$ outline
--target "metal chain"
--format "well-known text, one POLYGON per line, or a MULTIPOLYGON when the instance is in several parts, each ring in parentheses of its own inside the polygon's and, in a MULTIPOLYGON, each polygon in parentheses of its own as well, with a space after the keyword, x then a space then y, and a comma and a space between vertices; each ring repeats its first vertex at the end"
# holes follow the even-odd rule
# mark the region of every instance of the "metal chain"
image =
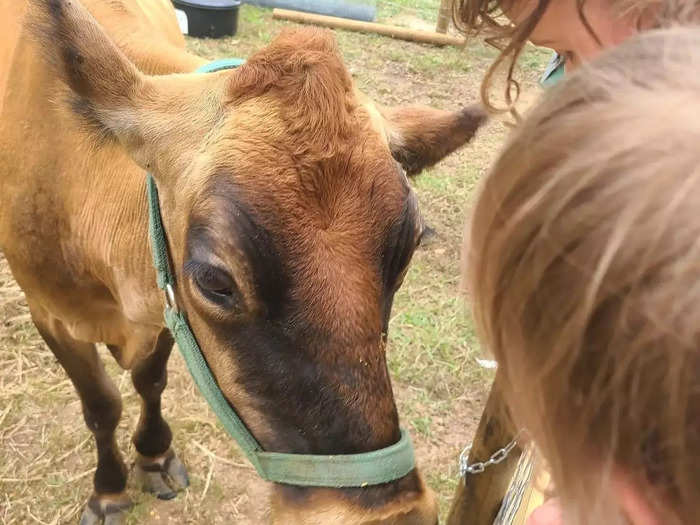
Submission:
POLYGON ((461 478, 467 474, 478 474, 484 472, 487 467, 500 463, 506 459, 512 450, 516 447, 520 433, 519 432, 513 440, 502 448, 498 450, 486 461, 482 462, 468 463, 469 456, 472 446, 470 443, 462 452, 459 459, 460 473, 461 478))

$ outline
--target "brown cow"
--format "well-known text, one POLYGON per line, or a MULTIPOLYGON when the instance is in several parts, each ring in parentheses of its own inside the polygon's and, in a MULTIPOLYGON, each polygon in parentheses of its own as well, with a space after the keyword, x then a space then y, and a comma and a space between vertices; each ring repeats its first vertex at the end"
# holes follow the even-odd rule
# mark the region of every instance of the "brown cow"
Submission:
MULTIPOLYGON (((177 283, 177 301, 184 310, 222 390, 265 450, 322 454, 360 453, 388 446, 399 439, 398 417, 385 362, 385 339, 392 300, 421 235, 422 222, 402 168, 415 174, 468 141, 484 118, 479 107, 451 113, 422 108, 380 109, 354 89, 330 32, 316 30, 288 31, 236 70, 210 74, 188 74, 204 61, 186 53, 169 0, 89 0, 85 8, 76 0, 38 0, 28 18, 40 44, 19 30, 24 3, 2 0, 3 13, 16 12, 1 21, 3 66, 0 132, 0 246, 26 296, 35 325, 79 391, 86 423, 96 439, 98 459, 93 492, 80 523, 120 523, 129 501, 125 494, 127 471, 113 435, 121 413, 121 399, 98 358, 94 343, 105 342, 122 368, 130 369, 134 385, 144 403, 134 439, 145 488, 166 499, 188 483, 185 468, 171 449, 171 431, 161 415, 160 403, 172 341, 162 319, 164 300, 157 287, 149 249, 144 172, 151 171, 157 182, 177 283)), ((272 518, 275 523, 336 524, 434 524, 436 503, 416 470, 396 482, 358 489, 318 489, 273 485, 272 518)))

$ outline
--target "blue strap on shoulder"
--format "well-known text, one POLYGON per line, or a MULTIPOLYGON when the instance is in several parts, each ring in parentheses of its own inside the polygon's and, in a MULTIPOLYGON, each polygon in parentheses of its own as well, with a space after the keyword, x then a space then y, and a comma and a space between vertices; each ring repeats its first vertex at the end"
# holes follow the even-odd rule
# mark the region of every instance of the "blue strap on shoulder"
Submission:
POLYGON ((540 84, 544 87, 550 87, 555 85, 563 79, 565 74, 565 57, 555 52, 540 80, 540 84))

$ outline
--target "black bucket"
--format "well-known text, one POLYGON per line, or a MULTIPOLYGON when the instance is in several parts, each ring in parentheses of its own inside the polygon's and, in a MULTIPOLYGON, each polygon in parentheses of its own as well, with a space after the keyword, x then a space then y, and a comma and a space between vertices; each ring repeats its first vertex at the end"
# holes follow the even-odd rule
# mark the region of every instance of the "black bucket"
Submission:
POLYGON ((237 30, 239 10, 241 2, 237 0, 171 0, 174 5, 178 22, 183 33, 191 36, 217 38, 235 35, 237 30))

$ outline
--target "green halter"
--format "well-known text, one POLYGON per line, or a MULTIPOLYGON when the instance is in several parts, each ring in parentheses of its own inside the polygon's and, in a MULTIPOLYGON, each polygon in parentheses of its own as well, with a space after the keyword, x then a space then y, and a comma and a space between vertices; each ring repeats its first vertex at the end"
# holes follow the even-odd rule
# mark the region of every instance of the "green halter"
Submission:
MULTIPOLYGON (((412 442, 407 432, 402 428, 400 442, 385 448, 365 453, 345 455, 320 455, 265 452, 225 398, 209 368, 183 312, 179 310, 175 297, 174 289, 176 285, 161 215, 157 188, 153 176, 147 174, 147 186, 149 213, 149 231, 158 287, 166 293, 165 321, 173 336, 187 365, 188 369, 200 391, 229 434, 237 443, 262 478, 268 481, 301 486, 334 487, 362 487, 390 482, 408 474, 415 466, 412 442)), ((224 59, 207 64, 196 71, 203 73, 238 67, 245 61, 239 59, 224 59)))

